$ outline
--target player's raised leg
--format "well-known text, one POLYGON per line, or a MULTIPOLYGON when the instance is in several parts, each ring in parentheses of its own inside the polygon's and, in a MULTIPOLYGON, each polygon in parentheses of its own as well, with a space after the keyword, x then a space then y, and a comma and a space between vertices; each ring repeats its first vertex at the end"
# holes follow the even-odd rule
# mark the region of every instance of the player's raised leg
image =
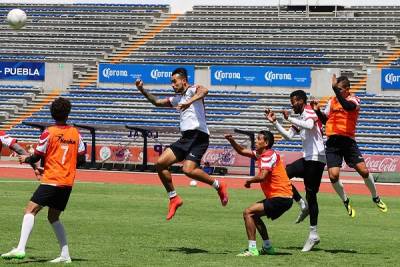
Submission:
POLYGON ((183 172, 189 177, 196 180, 207 184, 214 187, 217 191, 221 201, 222 206, 226 206, 228 202, 228 196, 227 187, 226 183, 223 182, 216 179, 211 178, 210 175, 209 175, 200 168, 197 162, 190 160, 185 160, 184 164, 183 165, 183 172))
POLYGON ((377 192, 373 176, 372 175, 369 171, 364 161, 355 165, 354 167, 356 170, 364 180, 365 185, 366 185, 369 190, 370 191, 373 202, 375 203, 379 210, 383 212, 387 212, 388 209, 386 205, 381 199, 378 195, 377 192))
POLYGON ((173 164, 179 161, 171 149, 167 148, 160 156, 156 164, 156 168, 160 179, 164 186, 168 194, 169 200, 169 204, 168 213, 166 219, 169 220, 173 217, 176 211, 183 203, 182 199, 178 196, 175 190, 172 179, 171 173, 168 168, 173 164))

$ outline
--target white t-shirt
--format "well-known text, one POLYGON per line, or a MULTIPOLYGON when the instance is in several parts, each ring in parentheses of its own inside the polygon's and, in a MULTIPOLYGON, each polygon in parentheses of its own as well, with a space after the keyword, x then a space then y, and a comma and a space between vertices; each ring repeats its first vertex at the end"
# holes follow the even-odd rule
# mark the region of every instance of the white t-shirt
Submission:
MULTIPOLYGON (((199 99, 191 104, 186 110, 180 112, 180 131, 183 132, 189 130, 199 130, 205 133, 210 134, 206 123, 204 102, 203 99, 199 99)), ((196 93, 196 86, 190 86, 183 95, 178 95, 168 98, 172 106, 175 107, 179 104, 183 103, 187 103, 189 99, 191 99, 196 93)))
MULTIPOLYGON (((0 146, 5 145, 3 146, 11 147, 15 142, 16 144, 16 139, 11 137, 3 131, 0 131, 0 146)), ((1 146, 0 149, 1 151, 1 146)))
POLYGON ((301 115, 297 118, 289 117, 288 121, 293 123, 288 132, 276 121, 274 125, 281 134, 287 139, 292 139, 295 135, 299 135, 302 141, 303 151, 303 157, 307 160, 312 160, 326 163, 325 150, 322 133, 322 124, 318 118, 314 110, 308 105, 306 105, 301 115))

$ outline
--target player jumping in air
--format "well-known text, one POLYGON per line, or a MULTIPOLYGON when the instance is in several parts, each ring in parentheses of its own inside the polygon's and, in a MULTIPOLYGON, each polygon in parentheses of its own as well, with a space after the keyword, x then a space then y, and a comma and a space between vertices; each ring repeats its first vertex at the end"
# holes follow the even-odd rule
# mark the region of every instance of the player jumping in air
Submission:
POLYGON ((158 107, 175 107, 180 113, 180 129, 182 136, 179 140, 172 144, 161 154, 156 164, 156 168, 161 181, 166 189, 170 200, 168 213, 166 219, 169 220, 173 217, 176 211, 183 203, 182 199, 176 193, 169 168, 172 164, 183 161, 183 172, 189 177, 214 187, 217 191, 223 206, 228 203, 227 185, 223 182, 212 178, 200 168, 200 162, 209 145, 209 131, 206 123, 204 102, 204 98, 208 93, 208 89, 200 85, 192 86, 188 82, 188 77, 186 69, 182 68, 178 68, 173 71, 171 77, 171 84, 176 94, 175 96, 163 99, 158 99, 153 95, 143 88, 143 81, 139 80, 136 81, 136 87, 152 104, 158 107))

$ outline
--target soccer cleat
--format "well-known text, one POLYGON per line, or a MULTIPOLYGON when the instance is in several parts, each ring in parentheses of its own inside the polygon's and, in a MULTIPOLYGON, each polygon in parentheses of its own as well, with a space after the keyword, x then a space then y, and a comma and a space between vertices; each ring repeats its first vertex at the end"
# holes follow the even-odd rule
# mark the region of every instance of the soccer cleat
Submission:
POLYGON ((1 257, 1 258, 6 259, 24 259, 26 255, 25 252, 21 251, 19 251, 15 248, 13 248, 10 252, 2 254, 1 257))
POLYGON ((247 249, 240 253, 235 256, 237 256, 241 257, 254 256, 258 256, 260 255, 258 250, 256 248, 254 249, 247 249))
POLYGON ((59 256, 61 257, 58 257, 48 262, 53 263, 71 263, 72 261, 70 257, 67 258, 63 257, 59 256))
POLYGON ((295 222, 297 224, 303 221, 309 214, 309 209, 307 208, 303 209, 302 209, 295 222))
POLYGON ((276 254, 275 249, 271 246, 267 248, 263 246, 259 252, 259 255, 274 255, 276 254))
POLYGON ((376 205, 379 209, 381 211, 385 213, 386 213, 388 209, 385 203, 378 197, 377 198, 373 198, 373 200, 376 205))
POLYGON ((169 204, 169 210, 166 219, 169 220, 173 217, 177 209, 181 206, 182 206, 183 202, 181 198, 178 196, 174 196, 176 197, 171 198, 169 204))
POLYGON ((302 252, 307 252, 311 250, 312 250, 313 247, 320 243, 320 239, 317 235, 316 237, 309 237, 306 241, 306 242, 303 247, 302 252))
POLYGON ((353 218, 354 218, 356 214, 354 209, 350 204, 350 199, 346 199, 348 200, 344 202, 344 204, 349 216, 353 218))
POLYGON ((222 206, 226 206, 228 202, 229 199, 228 198, 227 184, 223 182, 220 182, 219 185, 219 187, 217 191, 221 201, 222 206))

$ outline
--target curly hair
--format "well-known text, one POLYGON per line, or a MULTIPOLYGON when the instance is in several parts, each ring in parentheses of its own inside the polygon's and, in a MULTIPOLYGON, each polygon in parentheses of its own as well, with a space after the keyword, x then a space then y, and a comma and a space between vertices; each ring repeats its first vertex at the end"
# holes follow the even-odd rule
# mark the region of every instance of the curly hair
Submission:
POLYGON ((61 97, 59 97, 53 101, 50 107, 50 110, 52 118, 56 121, 66 121, 71 110, 71 103, 68 99, 61 97))

